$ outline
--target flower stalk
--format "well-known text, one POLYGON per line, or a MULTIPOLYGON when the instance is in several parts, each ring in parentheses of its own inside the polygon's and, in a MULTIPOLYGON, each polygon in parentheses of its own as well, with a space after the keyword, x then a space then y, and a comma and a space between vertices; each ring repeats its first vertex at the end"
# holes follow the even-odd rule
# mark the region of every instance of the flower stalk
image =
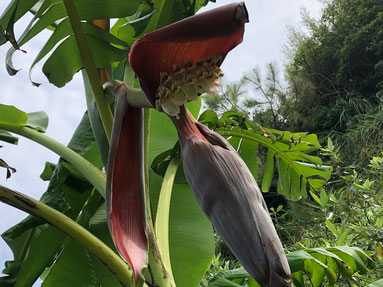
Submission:
POLYGON ((169 233, 170 207, 173 185, 177 170, 181 161, 180 158, 173 158, 170 162, 168 166, 165 174, 163 180, 160 192, 155 226, 155 230, 158 244, 161 255, 166 269, 172 275, 170 256, 169 233))

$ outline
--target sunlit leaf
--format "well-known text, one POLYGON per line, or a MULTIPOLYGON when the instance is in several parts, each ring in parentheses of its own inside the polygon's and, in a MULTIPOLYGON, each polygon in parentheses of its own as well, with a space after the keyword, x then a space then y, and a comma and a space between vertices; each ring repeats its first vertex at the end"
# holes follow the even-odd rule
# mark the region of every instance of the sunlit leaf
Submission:
POLYGON ((383 287, 383 279, 379 279, 381 280, 378 280, 368 285, 367 287, 383 287))
POLYGON ((46 113, 42 111, 40 112, 38 112, 28 113, 28 120, 26 125, 38 131, 43 133, 46 131, 48 124, 48 117, 46 113))
POLYGON ((13 125, 20 126, 21 126, 26 124, 28 119, 28 115, 24 112, 18 109, 13 106, 11 106, 0 104, 0 123, 13 125))

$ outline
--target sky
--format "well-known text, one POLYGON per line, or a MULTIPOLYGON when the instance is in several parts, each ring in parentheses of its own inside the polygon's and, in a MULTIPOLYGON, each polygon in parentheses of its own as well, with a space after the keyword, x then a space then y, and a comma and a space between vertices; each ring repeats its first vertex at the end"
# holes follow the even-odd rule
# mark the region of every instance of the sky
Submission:
MULTIPOLYGON (((41 71, 41 64, 36 66, 32 75, 33 80, 43 84, 38 88, 31 85, 28 76, 29 68, 34 58, 50 34, 49 30, 44 32, 23 47, 28 54, 17 52, 14 58, 14 66, 21 69, 17 75, 12 77, 7 74, 5 67, 5 55, 10 46, 7 44, 0 47, 0 104, 12 105, 26 112, 45 111, 49 117, 49 124, 46 134, 61 143, 67 144, 86 108, 84 91, 80 74, 75 75, 72 81, 64 87, 59 89, 48 83, 41 71)), ((228 54, 221 68, 224 74, 224 82, 230 82, 239 80, 243 74, 256 67, 262 70, 270 62, 276 63, 281 71, 286 58, 283 53, 283 48, 288 39, 287 25, 298 27, 302 26, 300 14, 302 8, 305 7, 312 17, 319 17, 323 5, 317 0, 245 0, 249 15, 250 22, 246 24, 244 42, 228 54)), ((0 149, 0 157, 17 170, 10 179, 6 180, 6 169, 0 169, 0 184, 38 199, 46 189, 48 183, 42 181, 39 176, 43 170, 46 161, 57 162, 58 158, 54 153, 24 138, 20 138, 17 146, 4 143, 0 149)), ((0 234, 24 218, 25 213, 0 202, 0 234)), ((12 252, 0 237, 0 270, 3 270, 3 261, 12 259, 12 252)), ((209 3, 202 11, 233 2, 225 0, 217 0, 217 3, 209 3)), ((21 21, 16 27, 16 34, 20 35, 23 27, 27 25, 30 18, 21 21)), ((0 4, 0 12, 4 11, 10 1, 2 0, 0 4)), ((37 282, 34 286, 40 286, 37 282)))

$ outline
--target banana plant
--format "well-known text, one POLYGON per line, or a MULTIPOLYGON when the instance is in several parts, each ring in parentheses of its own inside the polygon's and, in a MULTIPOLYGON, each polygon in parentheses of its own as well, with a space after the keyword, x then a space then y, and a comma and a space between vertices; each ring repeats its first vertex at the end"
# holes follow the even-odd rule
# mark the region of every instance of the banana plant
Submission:
POLYGON ((201 0, 106 1, 90 0, 12 0, 0 18, 1 44, 11 43, 6 59, 7 70, 12 76, 18 72, 12 63, 12 56, 45 28, 53 31, 30 68, 30 77, 33 85, 32 68, 49 54, 43 66, 43 72, 52 84, 61 87, 70 81, 75 73, 82 69, 88 109, 67 148, 43 134, 48 119, 44 114, 28 115, 13 107, 0 105, 0 140, 17 143, 13 134, 18 134, 45 146, 62 157, 58 164, 47 163, 41 177, 50 183, 39 204, 22 194, 0 187, 0 200, 33 215, 1 235, 13 251, 14 260, 6 262, 5 276, 0 281, 5 286, 31 286, 41 275, 44 279, 43 286, 198 286, 214 255, 213 232, 209 219, 251 276, 263 286, 291 286, 290 269, 261 193, 254 178, 259 144, 266 146, 269 150, 262 186, 263 192, 269 189, 276 161, 279 176, 278 192, 294 200, 318 190, 330 176, 330 169, 321 165, 320 159, 305 153, 319 149, 315 135, 286 133, 264 128, 242 116, 234 113, 216 121, 213 114, 203 113, 199 120, 217 132, 194 120, 200 112, 202 93, 213 93, 222 74, 219 67, 230 50, 241 43, 248 16, 244 3, 236 3, 192 16, 209 1, 201 0), (15 39, 14 25, 29 11, 34 16, 19 39, 15 39), (119 18, 109 32, 108 20, 119 18), (171 147, 171 154, 159 161, 157 156, 166 154, 171 147), (83 247, 77 245, 57 228, 63 231, 83 247), (158 165, 165 166, 160 177, 158 165), (57 215, 48 205, 61 212, 57 215))

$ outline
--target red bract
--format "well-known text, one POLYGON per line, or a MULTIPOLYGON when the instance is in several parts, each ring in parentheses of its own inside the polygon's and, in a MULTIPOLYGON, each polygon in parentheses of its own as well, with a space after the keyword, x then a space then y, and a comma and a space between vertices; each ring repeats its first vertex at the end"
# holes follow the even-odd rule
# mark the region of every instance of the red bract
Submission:
POLYGON ((117 88, 117 107, 115 115, 109 153, 106 189, 106 204, 108 223, 114 243, 118 251, 125 260, 129 263, 133 270, 136 284, 141 276, 141 271, 146 262, 147 246, 145 204, 144 162, 143 159, 143 117, 141 108, 137 108, 129 107, 125 96, 126 92, 125 86, 122 85, 117 88))
POLYGON ((187 18, 148 34, 133 44, 129 57, 129 62, 140 80, 141 86, 146 96, 154 107, 157 90, 160 88, 161 73, 166 73, 170 75, 181 68, 195 64, 202 59, 205 60, 215 56, 219 56, 219 60, 217 64, 220 65, 228 52, 242 42, 244 30, 244 23, 248 21, 248 16, 244 3, 234 3, 202 13, 187 18))

